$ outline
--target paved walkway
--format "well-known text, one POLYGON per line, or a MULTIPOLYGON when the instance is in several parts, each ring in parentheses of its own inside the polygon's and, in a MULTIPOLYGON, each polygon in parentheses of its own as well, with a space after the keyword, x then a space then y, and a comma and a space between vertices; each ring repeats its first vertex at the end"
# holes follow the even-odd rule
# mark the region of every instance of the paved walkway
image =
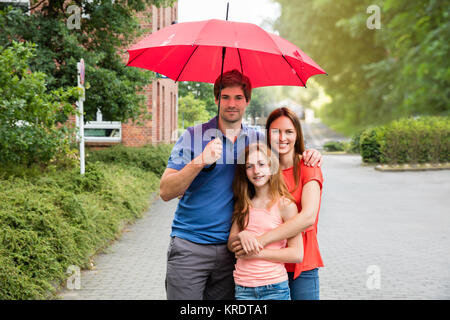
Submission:
POLYGON ((312 148, 322 150, 325 143, 331 141, 350 141, 350 139, 345 137, 331 129, 323 123, 319 122, 305 123, 307 122, 303 121, 301 123, 304 135, 304 141, 308 148, 312 148))
POLYGON ((121 237, 102 253, 97 255, 94 260, 95 268, 91 270, 81 271, 81 290, 64 290, 58 295, 63 299, 90 299, 94 300, 105 299, 152 299, 157 300, 166 299, 164 284, 167 251, 172 220, 178 201, 177 199, 167 202, 157 199, 145 214, 132 225, 127 228, 121 237))
MULTIPOLYGON (((324 188, 318 228, 318 236, 325 267, 320 269, 321 299, 450 299, 450 213, 450 171, 404 172, 377 172, 370 166, 362 166, 360 156, 335 156, 327 155, 324 159, 324 188)), ((167 202, 157 199, 148 212, 125 232, 121 238, 108 248, 106 252, 95 257, 95 270, 81 272, 81 290, 63 290, 59 296, 64 299, 166 299, 164 285, 167 249, 171 223, 178 199, 167 202)))

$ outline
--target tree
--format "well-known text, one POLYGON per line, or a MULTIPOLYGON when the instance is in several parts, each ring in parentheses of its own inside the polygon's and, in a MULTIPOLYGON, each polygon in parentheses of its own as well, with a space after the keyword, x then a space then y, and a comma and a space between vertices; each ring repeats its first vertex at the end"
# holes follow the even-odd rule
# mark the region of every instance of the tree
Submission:
POLYGON ((78 97, 78 87, 47 90, 46 75, 41 72, 31 72, 28 63, 35 53, 34 45, 27 43, 18 43, 13 41, 9 47, 0 51, 0 162, 2 166, 14 163, 26 165, 37 164, 46 164, 60 153, 64 153, 68 151, 70 143, 68 132, 65 128, 56 126, 57 118, 61 115, 68 115, 74 112, 73 106, 69 101, 78 97))
POLYGON ((353 0, 343 1, 321 0, 278 0, 282 7, 281 15, 275 26, 281 35, 297 45, 328 72, 329 77, 315 78, 333 100, 326 108, 326 114, 329 121, 337 121, 351 125, 360 125, 381 124, 402 116, 425 114, 448 115, 450 94, 450 71, 449 48, 450 24, 449 20, 450 8, 446 1, 434 0, 409 1, 405 0, 353 0), (368 6, 376 5, 380 8, 381 29, 369 29, 366 22, 370 16, 367 12, 368 6))
POLYGON ((190 126, 193 126, 198 123, 202 123, 207 121, 210 119, 210 115, 206 109, 206 105, 204 101, 196 98, 193 93, 189 93, 185 96, 179 98, 178 107, 178 127, 183 129, 190 126))
POLYGON ((210 117, 214 117, 217 113, 217 106, 215 102, 213 90, 213 84, 208 83, 196 82, 184 81, 179 83, 178 91, 179 97, 185 97, 191 93, 195 98, 200 100, 204 102, 206 110, 210 113, 210 117))
POLYGON ((249 105, 246 109, 246 114, 253 119, 253 124, 257 123, 256 122, 256 118, 258 117, 260 118, 267 114, 273 105, 275 100, 273 93, 273 88, 269 87, 262 88, 257 88, 253 89, 252 93, 252 97, 249 105))
POLYGON ((136 119, 145 112, 144 96, 136 93, 142 90, 154 77, 155 73, 137 68, 126 67, 122 58, 123 50, 129 46, 138 36, 151 30, 141 30, 136 15, 150 5, 168 5, 174 0, 98 1, 70 1, 58 0, 56 1, 34 1, 32 6, 40 2, 43 8, 29 16, 16 9, 7 9, 0 12, 0 46, 4 47, 10 45, 12 40, 36 42, 36 54, 30 62, 31 70, 36 71, 41 71, 49 76, 47 85, 51 89, 68 86, 76 85, 76 64, 82 57, 86 64, 86 80, 90 87, 86 92, 87 98, 84 105, 86 114, 85 121, 94 120, 98 107, 106 119, 125 121, 130 118, 136 119), (82 12, 91 17, 81 19, 79 29, 68 29, 68 21, 72 14, 68 10, 69 5, 76 5, 79 9, 83 8, 82 12))

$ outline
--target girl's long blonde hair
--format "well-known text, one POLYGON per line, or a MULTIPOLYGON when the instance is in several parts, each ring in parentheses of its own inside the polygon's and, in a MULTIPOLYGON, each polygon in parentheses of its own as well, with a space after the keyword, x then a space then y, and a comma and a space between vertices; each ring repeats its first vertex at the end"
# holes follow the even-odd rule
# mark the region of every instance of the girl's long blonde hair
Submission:
POLYGON ((255 195, 255 190, 254 186, 249 180, 246 173, 246 166, 250 152, 259 151, 264 155, 271 170, 271 175, 269 179, 269 187, 271 198, 270 207, 276 203, 280 197, 286 197, 295 203, 295 200, 288 190, 280 171, 279 162, 274 153, 268 148, 266 144, 260 142, 251 144, 245 148, 245 151, 239 156, 241 157, 238 162, 233 183, 233 191, 235 204, 232 219, 233 224, 236 220, 240 230, 244 230, 248 223, 248 217, 249 209, 252 204, 251 200, 255 195))

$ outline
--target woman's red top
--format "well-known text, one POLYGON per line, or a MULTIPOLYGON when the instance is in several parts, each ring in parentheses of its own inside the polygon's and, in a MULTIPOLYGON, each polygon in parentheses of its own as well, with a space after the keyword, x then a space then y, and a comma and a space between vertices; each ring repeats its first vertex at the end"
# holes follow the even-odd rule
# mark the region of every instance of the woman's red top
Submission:
MULTIPOLYGON (((320 253, 317 238, 317 229, 320 207, 320 202, 315 222, 312 226, 306 229, 302 234, 304 250, 304 256, 301 263, 286 263, 285 265, 287 272, 294 272, 294 280, 300 275, 302 271, 312 270, 318 267, 323 267, 323 262, 320 253)), ((293 167, 282 170, 285 182, 289 190, 296 201, 298 212, 302 211, 301 202, 302 190, 304 185, 311 180, 316 180, 320 186, 320 199, 322 195, 322 190, 323 178, 321 168, 316 166, 314 167, 309 167, 304 164, 303 160, 301 160, 299 166, 299 173, 300 177, 298 189, 294 191, 295 185, 294 172, 293 167)))

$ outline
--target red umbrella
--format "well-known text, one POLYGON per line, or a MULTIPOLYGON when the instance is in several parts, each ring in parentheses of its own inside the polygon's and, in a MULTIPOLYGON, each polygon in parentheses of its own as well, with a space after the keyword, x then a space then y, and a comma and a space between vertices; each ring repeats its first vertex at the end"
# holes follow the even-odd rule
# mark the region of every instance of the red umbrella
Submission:
POLYGON ((223 71, 237 69, 250 78, 253 88, 265 86, 283 85, 304 86, 310 76, 327 73, 294 44, 253 24, 212 19, 204 21, 179 23, 164 28, 146 37, 127 50, 129 54, 128 66, 140 67, 160 73, 176 81, 193 81, 213 83, 221 72, 223 52, 227 51, 223 66, 223 71))
MULTIPOLYGON (((224 72, 235 69, 239 70, 249 78, 253 88, 265 86, 284 85, 305 86, 309 77, 318 74, 327 74, 324 70, 292 43, 253 24, 228 21, 228 4, 226 21, 213 19, 204 21, 174 24, 151 34, 127 50, 129 54, 129 60, 126 66, 145 68, 164 75, 176 81, 192 81, 214 83, 219 73, 221 77, 224 72)), ((209 171, 215 167, 215 163, 209 167, 202 170, 209 171)), ((221 100, 219 99, 217 115, 219 113, 221 100)), ((220 81, 219 96, 222 88, 220 81)))

